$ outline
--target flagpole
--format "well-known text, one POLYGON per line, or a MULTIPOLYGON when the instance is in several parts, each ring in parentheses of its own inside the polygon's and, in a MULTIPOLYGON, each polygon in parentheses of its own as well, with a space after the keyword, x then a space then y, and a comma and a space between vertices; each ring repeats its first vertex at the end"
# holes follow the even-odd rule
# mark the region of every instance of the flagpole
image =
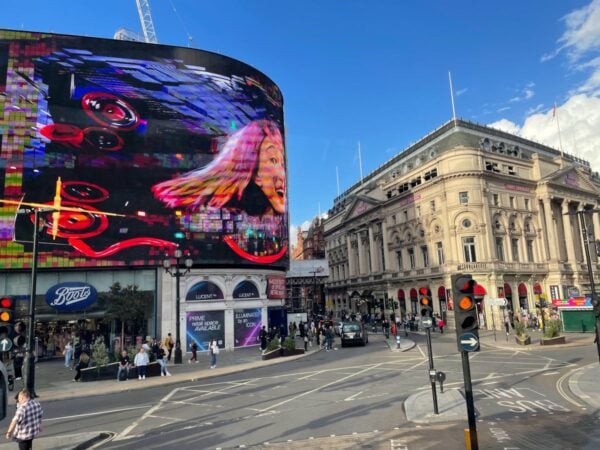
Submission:
POLYGON ((454 123, 456 124, 456 116, 454 99, 453 92, 453 87, 452 82, 451 73, 452 72, 448 71, 449 84, 451 100, 452 110, 452 115, 454 123))
POLYGON ((340 193, 340 189, 339 174, 338 166, 336 166, 336 173, 337 191, 337 195, 339 198, 340 193))
POLYGON ((560 128, 558 114, 556 103, 555 101, 554 106, 553 114, 556 118, 557 127, 558 133, 560 150, 562 158, 564 155, 562 141, 560 128))
POLYGON ((360 181, 362 185, 363 183, 363 179, 362 162, 361 153, 361 149, 360 140, 358 143, 358 151, 359 163, 360 177, 360 181))

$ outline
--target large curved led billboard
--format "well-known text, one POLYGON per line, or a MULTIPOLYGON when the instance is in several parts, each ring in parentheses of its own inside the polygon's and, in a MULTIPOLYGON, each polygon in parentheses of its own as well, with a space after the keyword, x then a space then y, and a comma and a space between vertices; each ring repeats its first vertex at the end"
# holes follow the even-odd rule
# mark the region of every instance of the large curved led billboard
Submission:
POLYGON ((34 221, 33 208, 38 208, 39 267, 153 266, 161 263, 164 255, 179 247, 199 265, 245 265, 287 268, 288 234, 288 211, 282 94, 272 80, 248 65, 217 54, 186 48, 74 36, 0 30, 0 174, 2 185, 0 212, 0 268, 26 268, 31 262, 34 221))

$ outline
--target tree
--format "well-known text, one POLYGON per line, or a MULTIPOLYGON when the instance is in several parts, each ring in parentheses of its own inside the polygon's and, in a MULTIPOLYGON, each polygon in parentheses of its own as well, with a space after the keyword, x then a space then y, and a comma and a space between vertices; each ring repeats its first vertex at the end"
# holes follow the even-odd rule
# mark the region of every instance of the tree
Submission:
POLYGON ((109 360, 108 354, 106 346, 104 342, 104 336, 99 336, 94 343, 92 347, 92 358, 95 363, 95 365, 99 367, 108 364, 109 360))
POLYGON ((140 322, 148 319, 148 305, 150 304, 151 296, 150 292, 142 292, 138 290, 138 286, 132 285, 123 288, 118 281, 110 287, 109 293, 102 294, 107 304, 107 317, 120 320, 121 324, 121 344, 124 349, 125 324, 129 324, 133 327, 140 322))

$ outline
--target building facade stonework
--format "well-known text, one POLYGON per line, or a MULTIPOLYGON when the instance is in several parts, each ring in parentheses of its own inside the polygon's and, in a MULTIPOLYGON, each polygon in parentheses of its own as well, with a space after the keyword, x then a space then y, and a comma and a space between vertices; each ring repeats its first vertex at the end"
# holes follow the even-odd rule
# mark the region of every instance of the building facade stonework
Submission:
MULTIPOLYGON (((548 301, 591 292, 581 220, 585 220, 590 242, 600 238, 600 179, 586 161, 534 142, 497 130, 462 120, 448 122, 387 162, 335 199, 324 226, 324 235, 330 274, 326 287, 328 300, 335 311, 358 311, 369 313, 417 313, 419 288, 427 288, 433 299, 435 313, 452 316, 451 275, 468 272, 487 292, 486 298, 507 298, 507 308, 483 304, 481 315, 487 327, 501 328, 507 313, 538 314, 540 297, 548 301)), ((595 273, 600 267, 592 247, 592 268, 595 273)))

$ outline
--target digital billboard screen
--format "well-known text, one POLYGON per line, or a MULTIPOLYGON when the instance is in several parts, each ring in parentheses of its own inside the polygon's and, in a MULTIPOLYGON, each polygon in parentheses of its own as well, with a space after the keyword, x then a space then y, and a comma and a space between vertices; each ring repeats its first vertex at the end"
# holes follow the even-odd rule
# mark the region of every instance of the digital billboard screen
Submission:
POLYGON ((53 34, 0 30, 0 178, 2 182, 0 213, 0 269, 21 269, 30 266, 34 225, 33 207, 38 210, 39 267, 155 266, 161 264, 164 254, 179 248, 198 265, 224 265, 287 268, 288 220, 286 165, 282 94, 268 77, 244 63, 214 53, 178 47, 53 34))

